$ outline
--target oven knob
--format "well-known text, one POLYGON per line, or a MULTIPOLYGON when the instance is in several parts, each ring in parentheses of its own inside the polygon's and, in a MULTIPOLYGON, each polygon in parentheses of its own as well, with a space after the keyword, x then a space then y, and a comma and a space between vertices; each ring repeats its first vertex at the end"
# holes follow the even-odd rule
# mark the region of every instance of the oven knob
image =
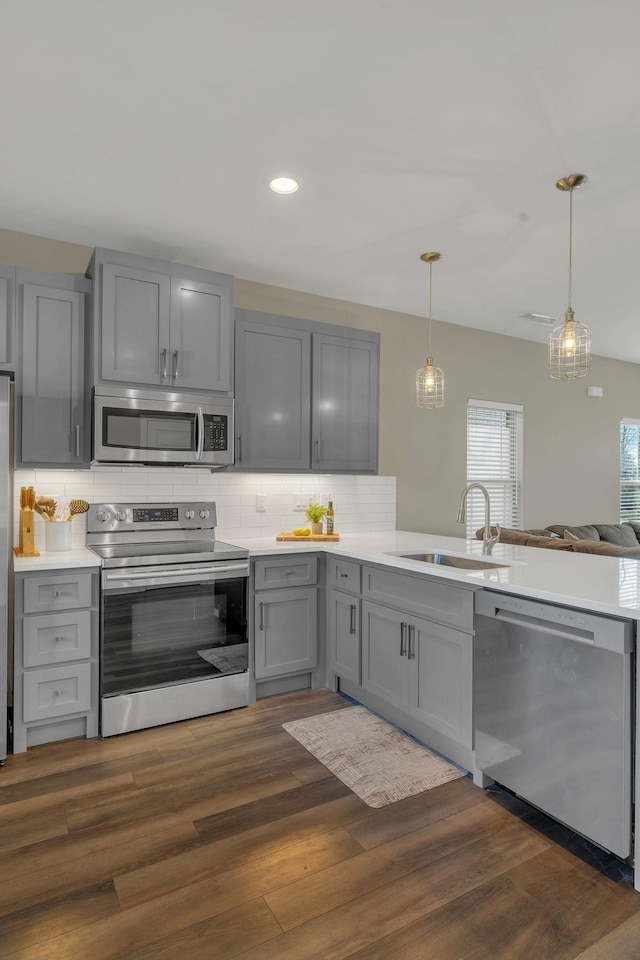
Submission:
POLYGON ((209 516, 209 510, 207 509, 202 509, 199 511, 199 515, 201 519, 207 519, 209 516))
POLYGON ((98 511, 96 515, 98 521, 100 522, 104 522, 108 520, 109 520, 109 515, 107 512, 103 511, 98 511))
POLYGON ((126 513, 119 510, 116 514, 116 518, 118 521, 122 521, 126 520, 126 513))
POLYGON ((190 520, 194 519, 195 515, 195 511, 191 509, 187 509, 184 514, 185 518, 189 520, 190 520))

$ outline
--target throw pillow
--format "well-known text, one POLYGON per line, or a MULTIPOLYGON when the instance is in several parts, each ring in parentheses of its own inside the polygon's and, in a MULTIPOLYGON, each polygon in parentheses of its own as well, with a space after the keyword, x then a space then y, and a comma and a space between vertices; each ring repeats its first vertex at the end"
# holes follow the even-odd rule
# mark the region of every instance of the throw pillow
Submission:
POLYGON ((564 538, 578 543, 581 539, 585 539, 578 536, 571 532, 570 530, 566 529, 564 532, 564 538))
POLYGON ((627 546, 633 548, 638 547, 638 542, 636 534, 630 524, 626 523, 618 524, 595 524, 601 540, 621 546, 627 546))

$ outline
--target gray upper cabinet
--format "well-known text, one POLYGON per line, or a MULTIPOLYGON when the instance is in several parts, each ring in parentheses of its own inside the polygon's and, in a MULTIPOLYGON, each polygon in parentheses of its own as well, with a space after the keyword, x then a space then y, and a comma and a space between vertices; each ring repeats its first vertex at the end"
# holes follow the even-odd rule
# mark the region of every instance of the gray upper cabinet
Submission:
POLYGON ((0 370, 14 370, 16 361, 15 332, 15 266, 0 264, 0 370))
POLYGON ((16 372, 16 462, 18 466, 87 466, 89 461, 88 398, 85 389, 86 358, 85 353, 86 297, 90 290, 89 282, 80 278, 41 274, 17 270, 17 297, 18 328, 21 334, 20 359, 16 372))
POLYGON ((101 375, 104 380, 161 385, 168 373, 170 316, 170 278, 154 272, 106 263, 102 267, 101 332, 101 375))
POLYGON ((355 472, 376 470, 378 457, 378 370, 378 343, 360 340, 354 337, 313 334, 312 469, 335 471, 347 470, 355 472))
POLYGON ((97 248, 87 271, 94 284, 93 306, 94 310, 94 383, 119 383, 132 387, 153 387, 174 392, 195 390, 231 394, 233 389, 233 276, 97 248))
POLYGON ((306 331, 244 319, 236 321, 236 464, 244 468, 292 470, 309 468, 311 381, 311 334, 306 331))
POLYGON ((379 371, 379 334, 245 310, 236 310, 236 466, 241 469, 370 472, 377 471, 378 441, 379 371))

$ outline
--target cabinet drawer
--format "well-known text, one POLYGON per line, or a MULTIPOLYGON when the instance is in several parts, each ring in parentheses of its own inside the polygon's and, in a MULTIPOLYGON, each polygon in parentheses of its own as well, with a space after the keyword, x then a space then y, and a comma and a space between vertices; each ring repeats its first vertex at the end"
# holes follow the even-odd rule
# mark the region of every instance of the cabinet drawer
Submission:
POLYGON ((24 613, 37 613, 45 611, 52 611, 91 606, 91 572, 84 572, 72 571, 66 575, 39 577, 24 577, 24 613))
POLYGON ((56 663, 89 658, 91 654, 91 611, 83 610, 60 614, 36 615, 23 619, 23 663, 25 667, 37 667, 56 663))
POLYGON ((351 561, 330 557, 328 563, 328 568, 327 583, 329 587, 334 587, 347 592, 359 595, 361 592, 361 565, 351 561))
POLYGON ((471 632, 473 628, 474 591, 458 585, 454 586, 422 577, 399 573, 386 569, 365 566, 363 570, 363 595, 372 600, 398 607, 405 612, 410 612, 471 632))
POLYGON ((300 556, 293 557, 286 557, 255 561, 254 574, 254 586, 256 590, 315 584, 317 580, 317 556, 300 556))
POLYGON ((82 663, 68 666, 53 667, 25 672, 23 676, 23 721, 28 722, 89 711, 91 707, 91 663, 82 663))

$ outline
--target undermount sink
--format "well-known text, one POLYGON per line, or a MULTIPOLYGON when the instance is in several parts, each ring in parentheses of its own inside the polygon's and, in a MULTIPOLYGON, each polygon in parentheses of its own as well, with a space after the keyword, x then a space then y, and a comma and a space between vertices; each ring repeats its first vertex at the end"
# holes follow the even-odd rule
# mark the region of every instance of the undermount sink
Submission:
POLYGON ((417 553, 399 556, 404 559, 445 566, 467 569, 480 569, 503 568, 510 565, 487 559, 464 556, 458 556, 437 552, 431 553, 417 553))

